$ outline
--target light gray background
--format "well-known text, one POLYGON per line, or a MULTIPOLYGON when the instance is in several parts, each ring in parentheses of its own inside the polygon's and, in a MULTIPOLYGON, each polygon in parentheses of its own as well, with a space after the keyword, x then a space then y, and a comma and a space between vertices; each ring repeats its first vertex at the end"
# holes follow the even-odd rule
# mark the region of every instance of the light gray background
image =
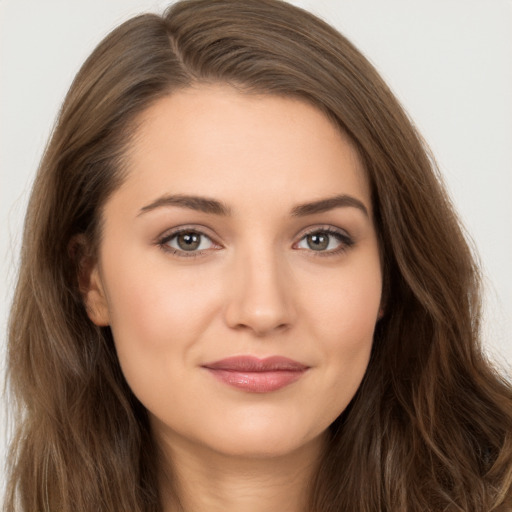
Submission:
MULTIPOLYGON (((512 363, 512 74, 512 0, 298 0, 290 2, 315 12, 348 36, 375 64, 403 104, 433 150, 456 206, 480 254, 486 281, 485 346, 499 365, 508 366, 512 363)), ((147 11, 161 12, 168 2, 159 0, 0 0, 0 378, 3 374, 6 321, 16 270, 21 228, 30 185, 61 102, 78 68, 97 43, 116 25, 135 14, 147 11)), ((5 414, 0 407, 0 462, 6 439, 5 414)), ((0 464, 0 497, 4 471, 0 464)))

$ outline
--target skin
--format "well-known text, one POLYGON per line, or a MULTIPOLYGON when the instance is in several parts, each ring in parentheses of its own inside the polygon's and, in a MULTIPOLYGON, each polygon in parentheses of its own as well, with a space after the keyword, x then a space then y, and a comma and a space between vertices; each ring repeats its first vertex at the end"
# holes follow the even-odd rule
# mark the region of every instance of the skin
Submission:
POLYGON ((180 91, 160 100, 144 113, 128 157, 129 173, 124 183, 109 199, 103 209, 104 230, 97 259, 87 277, 85 299, 92 322, 111 326, 121 367, 132 390, 149 411, 154 435, 161 449, 162 498, 166 512, 175 510, 167 477, 173 472, 184 511, 303 511, 307 488, 326 438, 326 429, 351 401, 365 373, 380 308, 382 281, 379 253, 366 174, 353 144, 318 109, 298 99, 241 93, 225 85, 204 85, 180 91), (299 380, 277 391, 257 394, 238 389, 216 379, 201 365, 235 355, 286 356, 309 367, 299 380), (165 204, 164 196, 201 196, 224 203, 230 215, 199 211, 183 204, 165 204), (292 216, 294 207, 338 195, 350 196, 356 201, 320 212, 292 216), (182 227, 201 234, 199 250, 184 252, 172 230, 182 227), (328 246, 310 245, 312 232, 327 238, 328 246), (325 233, 326 228, 341 235, 325 233))

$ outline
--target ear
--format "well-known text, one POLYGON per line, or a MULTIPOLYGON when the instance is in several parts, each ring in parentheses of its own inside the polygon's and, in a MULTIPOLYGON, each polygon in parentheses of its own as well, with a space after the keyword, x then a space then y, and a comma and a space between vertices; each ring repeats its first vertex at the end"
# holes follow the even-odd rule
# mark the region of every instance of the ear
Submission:
POLYGON ((75 236, 69 246, 69 252, 76 265, 78 288, 88 316, 93 323, 99 326, 108 326, 110 322, 108 305, 103 282, 97 258, 91 255, 90 245, 85 235, 75 236))
POLYGON ((87 274, 79 278, 79 284, 87 314, 92 322, 99 326, 108 326, 110 322, 108 305, 100 272, 96 262, 87 274))

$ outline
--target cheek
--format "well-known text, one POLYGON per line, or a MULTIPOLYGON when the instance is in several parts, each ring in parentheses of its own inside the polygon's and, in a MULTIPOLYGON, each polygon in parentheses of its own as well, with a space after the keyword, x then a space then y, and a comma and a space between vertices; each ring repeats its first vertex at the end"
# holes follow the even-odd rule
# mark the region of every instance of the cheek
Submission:
POLYGON ((105 272, 109 276, 107 292, 109 309, 111 316, 111 327, 118 335, 119 340, 129 339, 133 342, 145 345, 147 349, 168 347, 170 339, 183 338, 201 332, 201 326, 214 306, 217 291, 211 286, 205 286, 200 271, 195 272, 192 280, 190 273, 174 269, 164 261, 155 263, 150 258, 149 263, 141 264, 144 259, 135 257, 122 260, 116 259, 116 264, 105 272))
POLYGON ((307 301, 313 326, 322 331, 324 335, 320 339, 329 339, 333 350, 336 346, 341 350, 357 350, 360 345, 371 343, 381 301, 382 284, 380 266, 374 262, 366 265, 362 261, 361 265, 350 267, 338 272, 334 272, 320 283, 309 283, 307 287, 310 291, 307 301))
POLYGON ((316 294, 310 294, 310 328, 321 349, 325 371, 323 377, 325 385, 339 412, 343 410, 356 392, 366 371, 372 347, 374 332, 381 300, 381 279, 380 266, 375 265, 363 265, 360 272, 353 268, 351 272, 342 273, 325 282, 322 290, 317 288, 316 294))
POLYGON ((171 376, 178 378, 184 367, 193 364, 194 347, 215 314, 219 294, 215 287, 205 287, 200 274, 196 279, 190 279, 190 274, 185 272, 169 272, 170 265, 160 264, 141 264, 142 259, 135 256, 130 258, 126 256, 110 260, 115 262, 104 269, 108 279, 106 284, 111 327, 118 356, 125 378, 136 395, 144 395, 149 392, 168 389, 168 381, 171 376))

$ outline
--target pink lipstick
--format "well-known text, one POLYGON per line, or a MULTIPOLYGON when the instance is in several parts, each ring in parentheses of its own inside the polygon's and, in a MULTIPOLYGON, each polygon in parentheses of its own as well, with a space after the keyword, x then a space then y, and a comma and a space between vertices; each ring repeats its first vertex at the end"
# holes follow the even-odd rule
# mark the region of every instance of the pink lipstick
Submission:
POLYGON ((296 381, 307 371, 309 367, 291 359, 279 356, 274 356, 262 359, 252 356, 236 356, 224 359, 203 365, 215 378, 229 385, 243 390, 248 392, 259 393, 264 393, 276 391, 296 381))

